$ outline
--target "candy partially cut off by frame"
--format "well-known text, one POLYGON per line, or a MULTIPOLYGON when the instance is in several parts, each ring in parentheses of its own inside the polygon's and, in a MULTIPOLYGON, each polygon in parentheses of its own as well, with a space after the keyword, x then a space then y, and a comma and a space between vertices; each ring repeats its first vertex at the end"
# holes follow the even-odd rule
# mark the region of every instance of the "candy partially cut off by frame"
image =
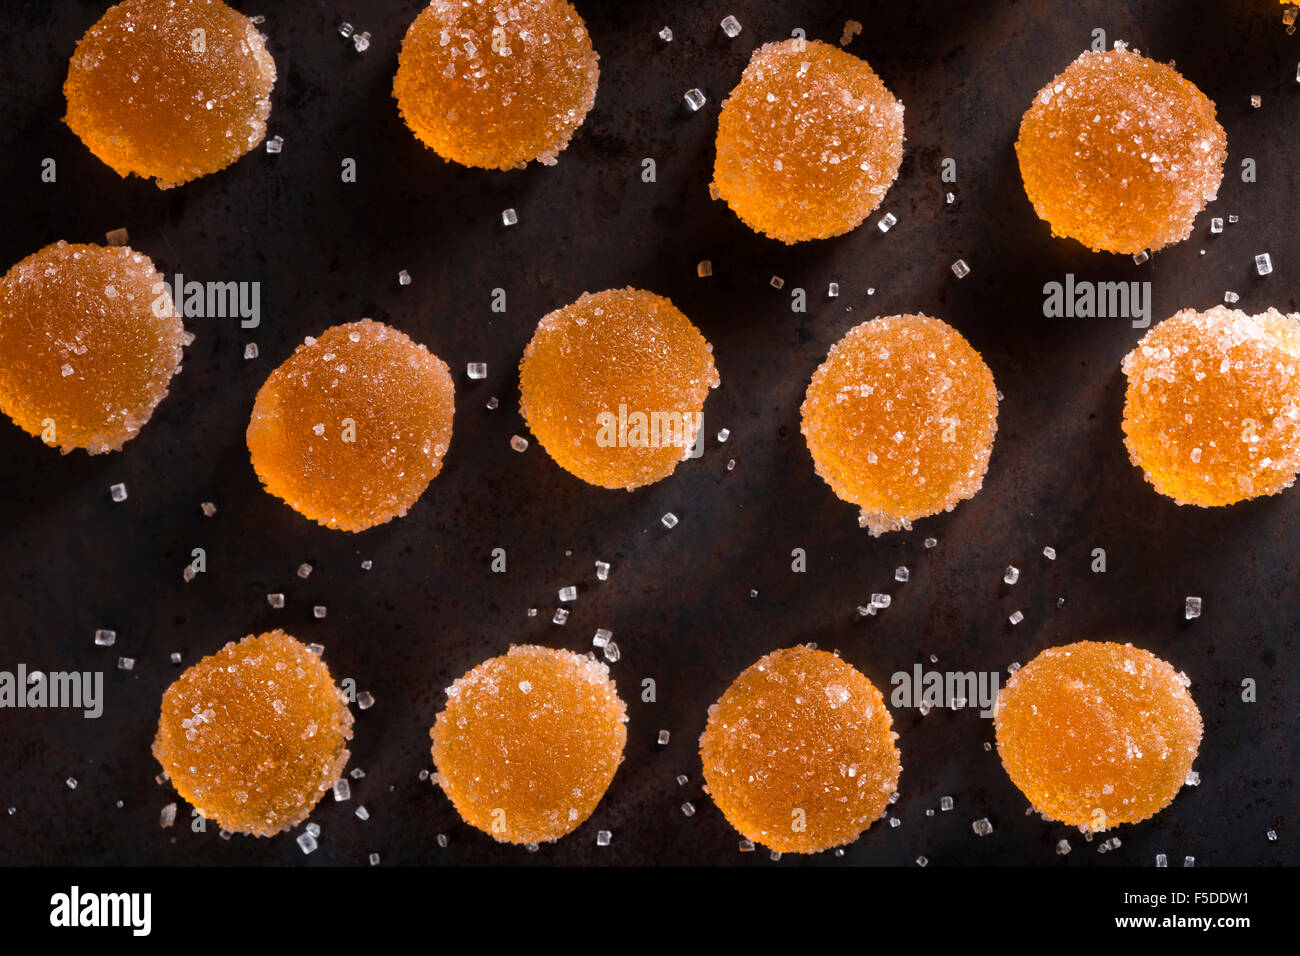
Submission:
POLYGON ((1300 317, 1271 310, 1255 317, 1217 305, 1208 311, 1183 310, 1152 328, 1121 364, 1128 381, 1123 421, 1126 447, 1134 464, 1140 467, 1156 490, 1180 503, 1214 507, 1279 492, 1291 486, 1300 470, 1300 317))
POLYGON ((740 80, 722 106, 718 126, 713 188, 750 228, 786 243, 837 236, 855 228, 878 207, 897 175, 902 160, 904 108, 866 62, 834 46, 817 41, 793 39, 763 45, 755 51, 740 80))
POLYGON ((447 688, 448 699, 430 732, 437 782, 465 821, 503 843, 530 844, 554 841, 574 830, 592 814, 608 787, 622 759, 626 736, 626 708, 605 665, 591 656, 532 645, 513 646, 505 655, 486 660, 447 688))
POLYGON ((839 497, 861 507, 860 523, 873 535, 911 527, 911 521, 946 510, 975 495, 982 485, 997 428, 997 393, 991 373, 976 350, 955 329, 936 318, 911 314, 878 318, 853 327, 833 348, 811 379, 802 408, 802 429, 817 471, 839 497))
POLYGON ((1173 68, 1117 44, 1111 52, 1085 52, 1038 93, 1022 120, 1016 149, 1025 190, 1039 217, 1049 222, 1053 235, 1073 238, 1095 251, 1136 254, 1184 240, 1191 234, 1195 217, 1217 194, 1226 157, 1226 134, 1217 120, 1214 103, 1173 68))
POLYGON ((184 328, 175 311, 165 281, 149 257, 127 247, 69 244, 60 240, 15 264, 0 281, 0 407, 20 428, 67 453, 76 447, 95 454, 120 450, 150 418, 181 363, 184 328))
POLYGON ((730 824, 748 839, 779 852, 817 852, 852 842, 884 812, 898 786, 901 764, 891 717, 880 693, 867 677, 834 655, 805 645, 769 653, 741 673, 712 708, 699 744, 707 790, 730 824))
POLYGON ((1203 732, 1200 714, 1183 678, 1168 663, 1130 644, 1085 641, 1047 649, 1017 671, 999 693, 995 723, 998 751, 1009 776, 1036 809, 1054 819, 1096 832, 1121 824, 1142 821, 1171 803, 1191 771, 1203 732))
POLYGON ((321 658, 281 629, 233 642, 186 669, 165 693, 153 753, 178 793, 207 819, 216 821, 223 830, 262 836, 272 836, 303 821, 323 795, 338 781, 350 755, 345 743, 352 737, 353 716, 321 658))
POLYGON ((227 167, 262 142, 270 112, 270 94, 276 78, 275 64, 252 20, 218 0, 125 0, 109 8, 81 39, 71 59, 64 90, 67 102, 66 123, 95 155, 121 176, 132 174, 154 179, 162 189, 178 185, 227 167))
POLYGON ((630 490, 668 477, 688 453, 701 430, 704 401, 710 389, 720 384, 710 345, 695 326, 667 298, 640 290, 630 288, 585 294, 574 303, 543 317, 525 350, 520 367, 521 411, 531 431, 559 466, 593 485, 630 490))
POLYGON ((309 338, 267 379, 258 393, 246 435, 252 463, 267 491, 285 501, 299 513, 327 527, 357 532, 405 514, 440 471, 452 434, 454 387, 447 365, 402 332, 367 318, 326 329, 318 338, 309 338))
POLYGON ((598 58, 581 17, 567 0, 434 0, 420 12, 403 39, 392 91, 404 120, 419 140, 446 159, 468 166, 508 170, 534 160, 552 166, 594 103, 599 75, 598 58))

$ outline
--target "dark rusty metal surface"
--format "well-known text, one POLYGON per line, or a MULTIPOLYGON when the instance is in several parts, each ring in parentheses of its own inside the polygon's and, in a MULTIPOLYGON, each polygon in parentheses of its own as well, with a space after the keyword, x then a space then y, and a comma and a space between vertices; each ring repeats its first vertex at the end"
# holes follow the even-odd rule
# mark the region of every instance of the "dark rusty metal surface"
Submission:
POLYGON ((9 1, 0 33, 0 259, 5 267, 52 240, 97 241, 118 226, 168 274, 262 283, 262 327, 246 333, 232 320, 195 320, 184 369, 151 422, 121 455, 62 457, 0 422, 0 669, 104 670, 107 708, 99 721, 59 711, 0 711, 0 857, 12 864, 351 864, 379 851, 386 864, 768 864, 766 853, 738 854, 737 837, 703 793, 696 743, 710 705, 740 670, 767 651, 807 640, 839 651, 880 686, 918 661, 942 670, 994 670, 1075 638, 1130 638, 1187 671, 1207 729, 1197 767, 1204 779, 1153 821, 1118 831, 1124 846, 1109 855, 1033 815, 986 745, 993 728, 973 712, 894 711, 904 763, 897 829, 877 822, 840 862, 894 864, 1150 865, 1158 851, 1204 865, 1297 862, 1297 492, 1212 512, 1178 507, 1155 494, 1126 458, 1119 427, 1124 388, 1118 362, 1142 334, 1123 319, 1044 319, 1042 284, 1065 277, 1152 280, 1155 319, 1240 292, 1244 309, 1297 309, 1297 36, 1285 35, 1276 3, 1181 2, 804 3, 752 0, 710 4, 577 1, 603 60, 598 102, 557 167, 501 174, 450 167, 418 144, 400 121, 389 91, 399 41, 418 2, 240 4, 262 14, 279 72, 269 130, 286 141, 278 157, 259 149, 228 170, 170 192, 112 174, 60 123, 66 58, 102 3, 9 1), (1141 266, 1052 239, 1023 196, 1012 147, 1020 117, 1036 90, 1092 42, 1095 27, 1176 65, 1217 102, 1231 151, 1221 195, 1191 238, 1141 266), (149 753, 161 695, 179 668, 227 641, 275 626, 325 646, 328 665, 379 701, 356 719, 354 801, 320 803, 321 849, 305 859, 289 835, 269 840, 201 834, 158 827, 159 809, 175 798, 149 753), (259 489, 243 439, 255 389, 304 336, 364 315, 398 325, 448 361, 458 381, 456 429, 445 469, 407 518, 356 536, 320 529, 259 489), (859 320, 920 310, 952 322, 983 354, 1005 396, 990 471, 980 496, 907 532, 872 540, 815 474, 798 427, 803 388, 830 345, 859 320), (799 28, 833 43, 850 16, 866 26, 848 49, 868 59, 906 106, 907 158, 882 208, 900 219, 886 236, 869 223, 847 237, 789 248, 753 235, 708 194, 717 109, 756 45, 799 28), (451 679, 515 641, 588 649, 595 627, 612 628, 624 656, 612 669, 631 711, 626 760, 591 822, 534 855, 471 831, 419 773, 429 762, 427 731, 451 679), (712 341, 723 383, 705 405, 706 430, 733 433, 668 480, 632 494, 589 488, 559 469, 536 444, 517 455, 517 360, 539 317, 590 290, 632 284, 670 296, 712 341), (549 624, 560 586, 581 591, 565 627, 549 624), (335 33, 345 18, 374 37, 362 56, 335 33), (864 621, 854 611, 874 590, 893 593, 892 607, 864 621), (180 575, 194 547, 206 548, 209 570, 187 585, 180 575), (683 109, 682 92, 698 85, 710 100, 697 115, 683 109), (1183 622, 1187 594, 1205 598, 1204 616, 1183 622), (957 159, 957 185, 938 181, 943 157, 957 159), (1276 271, 1259 279, 1251 260, 1267 250, 1276 271), (92 646, 98 627, 117 630, 116 648, 92 646), (745 29, 730 41, 717 25, 730 12, 745 29), (495 547, 508 549, 508 574, 489 572, 495 547), (42 158, 58 160, 58 183, 39 181, 42 158), (792 288, 808 290, 808 313, 791 313, 792 288), (1258 183, 1241 182, 1242 158, 1258 160, 1258 183), (791 573, 791 549, 807 549, 807 573, 791 573), (488 362, 486 381, 466 379, 467 361, 488 362), (339 181, 344 157, 357 160, 358 183, 339 181), (1258 703, 1239 700, 1243 678, 1258 682, 1258 703), (642 158, 656 159, 658 182, 641 182, 642 158), (658 702, 640 701, 642 679, 657 681, 658 702), (1209 217, 1241 216, 1212 239, 1209 217), (996 832, 978 839, 970 822, 988 816, 996 832), (489 311, 496 287, 508 293, 506 314, 489 311), (948 268, 960 256, 974 271, 958 282, 948 268), (1106 549, 1107 572, 1091 572, 1093 548, 1106 549), (131 497, 114 505, 107 489, 121 480, 131 497), (613 563, 608 582, 595 581, 595 560, 613 563), (1009 563, 1023 570, 1014 588, 1001 583, 1009 563), (1067 858, 1052 851, 1063 835, 1077 846, 1067 858), (503 208, 518 209, 518 226, 501 226, 503 208), (269 591, 287 594, 284 610, 268 607, 269 591), (947 794, 956 808, 926 817, 947 794))

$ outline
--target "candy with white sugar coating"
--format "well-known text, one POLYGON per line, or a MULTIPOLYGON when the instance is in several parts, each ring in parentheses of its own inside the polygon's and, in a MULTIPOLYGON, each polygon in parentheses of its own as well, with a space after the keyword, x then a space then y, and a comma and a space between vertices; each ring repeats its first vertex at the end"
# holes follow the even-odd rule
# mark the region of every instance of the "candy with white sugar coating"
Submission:
POLYGON ((353 716, 322 659, 288 634, 278 630, 232 642, 186 669, 165 693, 153 753, 179 794, 224 830, 268 837, 302 822, 325 793, 339 780, 350 754, 346 745, 352 734, 353 716))
POLYGON ((802 408, 802 429, 817 472, 840 498, 860 507, 860 523, 874 535, 910 527, 913 520, 948 510, 980 491, 996 435, 998 396, 991 373, 979 354, 960 333, 942 321, 921 314, 883 317, 854 326, 831 350, 811 379, 802 408))
POLYGON ((531 645, 513 646, 507 654, 483 662, 451 685, 445 709, 438 714, 430 733, 438 783, 466 822, 504 843, 531 844, 554 841, 574 830, 591 815, 609 786, 620 763, 626 739, 626 708, 605 665, 589 655, 531 645))
POLYGON ((599 75, 598 58, 581 17, 567 0, 438 0, 425 6, 409 28, 402 43, 393 89, 401 114, 417 138, 446 159, 468 166, 509 170, 535 160, 552 166, 594 103, 599 75))
POLYGON ((180 366, 185 332, 163 279, 150 258, 125 246, 81 245, 59 241, 18 262, 0 279, 0 407, 20 428, 67 453, 76 447, 95 454, 119 450, 148 422, 180 366))
POLYGON ((66 122, 93 153, 123 177, 131 174, 154 179, 161 188, 173 187, 227 167, 263 141, 277 69, 254 22, 219 0, 124 0, 109 9, 82 37, 71 60, 64 88, 68 108, 66 122))
POLYGON ((769 653, 741 673, 712 708, 699 744, 707 790, 730 823, 747 839, 780 852, 818 852, 851 842, 883 815, 898 787, 901 763, 891 718, 880 693, 867 677, 836 656, 804 645, 769 653))
POLYGON ((1045 650, 1014 674, 999 694, 995 723, 998 751, 1009 776, 1037 810, 1064 823, 1100 831, 1122 823, 1139 822, 1157 813, 1173 800, 1191 771, 1202 735, 1202 720, 1183 676, 1150 652, 1126 644, 1084 641, 1045 650))
POLYGON ((520 364, 521 412, 534 435, 559 465, 585 481, 602 487, 632 489, 666 478, 689 453, 700 434, 705 397, 720 381, 713 359, 712 348, 692 322, 665 297, 629 288, 585 294, 577 301, 542 318, 520 364))
POLYGON ((904 108, 866 62, 831 45, 817 41, 794 39, 764 45, 755 51, 740 80, 722 106, 717 135, 713 190, 752 229, 787 243, 836 236, 856 228, 879 204, 895 179, 902 160, 904 108))
POLYGON ((1217 196, 1226 157, 1226 134, 1216 118, 1215 104, 1174 69, 1117 44, 1112 51, 1083 53, 1038 93, 1022 120, 1016 149, 1025 190, 1039 216, 1048 222, 1054 235, 1074 238, 1092 250, 1138 255, 1189 238, 1196 215, 1217 196))
POLYGON ((1300 317, 1272 310, 1256 316, 1218 306, 1207 311, 1183 310, 1152 328, 1121 364, 1128 381, 1123 421, 1124 438, 1133 463, 1140 467, 1156 490, 1182 504, 1217 506, 1280 492, 1292 485, 1300 468, 1300 317))
POLYGON ((439 472, 451 441, 455 390, 447 364, 405 334, 382 323, 365 319, 329 328, 303 344, 269 376, 258 393, 246 435, 252 463, 265 488, 305 516, 325 526, 357 532, 405 514, 439 472))

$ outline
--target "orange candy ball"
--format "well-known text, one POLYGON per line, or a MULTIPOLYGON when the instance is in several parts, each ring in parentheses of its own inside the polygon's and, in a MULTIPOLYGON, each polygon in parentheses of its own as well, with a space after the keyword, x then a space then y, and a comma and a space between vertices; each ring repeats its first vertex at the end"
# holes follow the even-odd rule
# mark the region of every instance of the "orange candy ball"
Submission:
POLYGON ((1123 426, 1130 457, 1156 489, 1181 504, 1216 506, 1279 492, 1292 485, 1300 468, 1300 317, 1271 310, 1255 317, 1219 306, 1204 313, 1186 309, 1151 328, 1121 365, 1128 380, 1123 426))
POLYGON ((585 481, 602 487, 633 489, 666 478, 684 458, 701 430, 705 397, 720 381, 712 356, 712 348, 697 329, 667 298, 631 288, 584 294, 578 301, 542 318, 520 364, 521 412, 532 432, 558 465, 585 481))
POLYGON ((878 318, 852 328, 831 350, 811 379, 802 408, 802 429, 817 471, 839 497, 861 507, 860 523, 874 535, 911 527, 911 521, 946 510, 975 495, 982 486, 996 432, 997 394, 992 375, 980 356, 956 330, 939 320, 919 314, 878 318))
POLYGON ((252 464, 267 491, 283 500, 301 514, 325 526, 356 533, 405 514, 439 472, 452 435, 454 386, 447 366, 424 347, 390 326, 365 319, 329 328, 297 348, 291 357, 270 375, 258 393, 246 436, 252 464))
POLYGON ((184 332, 163 278, 148 257, 127 247, 69 244, 61 240, 13 265, 0 282, 0 408, 22 429, 67 452, 79 447, 93 454, 119 450, 150 418, 181 363, 184 332))
POLYGON ((626 738, 626 709, 606 666, 589 655, 531 645, 512 647, 506 655, 486 660, 451 685, 445 709, 438 714, 430 733, 437 781, 465 821, 503 843, 530 844, 553 841, 573 831, 590 816, 605 793, 621 761, 626 738))
POLYGON ((322 659, 281 629, 226 644, 220 651, 187 668, 165 693, 153 753, 179 794, 204 815, 229 831, 268 837, 303 822, 324 793, 338 781, 350 755, 345 743, 352 737, 353 717, 322 659))
POLYGON ((534 160, 552 166, 594 103, 599 73, 598 59, 581 17, 567 0, 436 0, 425 7, 408 30, 401 48, 393 89, 402 116, 417 138, 444 158, 468 166, 508 170, 534 160))
POLYGON ((999 694, 995 724, 998 752, 1011 779, 1037 810, 1061 822, 1097 832, 1119 824, 1139 822, 1157 813, 1174 799, 1192 769, 1202 735, 1202 719, 1182 677, 1153 654, 1128 644, 1086 641, 1047 649, 1014 674, 999 694))
POLYGON ((1216 119, 1215 104, 1171 67, 1119 46, 1110 52, 1085 52, 1041 90, 1023 118, 1016 148, 1026 192, 1040 218, 1048 222, 1054 235, 1073 238, 1095 251, 1136 254, 1186 239, 1191 233, 1195 217, 1217 194, 1226 157, 1226 135, 1216 119))
POLYGON ((264 140, 276 70, 263 38, 251 20, 218 0, 125 0, 109 8, 81 39, 72 58, 64 88, 68 106, 66 123, 94 154, 121 176, 132 174, 153 179, 164 189, 228 167, 264 140))
POLYGON ((838 236, 855 228, 878 207, 897 175, 902 158, 904 108, 865 61, 826 43, 794 39, 766 44, 755 51, 736 88, 723 103, 718 126, 713 190, 750 228, 787 243, 838 236))
POLYGON ((901 767, 892 720, 881 694, 868 678, 836 656, 804 645, 769 653, 742 672, 712 708, 699 744, 707 790, 726 818, 745 838, 780 852, 812 853, 850 843, 885 812, 892 794, 897 790, 901 767))

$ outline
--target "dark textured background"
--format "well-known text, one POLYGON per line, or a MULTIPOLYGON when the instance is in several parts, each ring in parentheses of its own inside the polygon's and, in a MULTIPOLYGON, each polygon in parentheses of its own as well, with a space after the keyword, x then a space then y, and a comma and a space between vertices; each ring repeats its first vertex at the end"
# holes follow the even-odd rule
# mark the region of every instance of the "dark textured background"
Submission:
POLYGON ((1199 865, 1297 862, 1297 492, 1214 511, 1179 508, 1150 489, 1121 446, 1122 357, 1142 334, 1122 319, 1044 320, 1040 287, 1063 277, 1153 280, 1156 319, 1240 292, 1243 308, 1295 310, 1300 261, 1294 239, 1300 43, 1268 0, 936 3, 636 3, 578 0, 603 65, 597 103, 557 167, 498 174, 450 166, 419 145, 401 122, 389 92, 399 40, 421 5, 416 0, 239 4, 263 15, 279 73, 269 130, 286 141, 279 157, 257 150, 226 171, 172 191, 116 177, 61 124, 66 60, 103 3, 8 0, 0 33, 0 268, 57 239, 94 242, 118 226, 168 274, 263 283, 263 327, 248 333, 231 320, 198 320, 183 372, 145 430, 118 455, 61 455, 0 422, 0 668, 105 669, 107 712, 96 722, 65 712, 0 711, 0 823, 0 860, 18 863, 361 863, 374 850, 388 863, 769 863, 765 852, 739 855, 736 835, 701 791, 696 742, 712 700, 761 653, 807 640, 835 649, 879 685, 934 653, 940 669, 995 669, 1075 638, 1131 638, 1189 673, 1207 730, 1197 766, 1204 780, 1151 822, 1121 829, 1122 849, 1102 856, 1067 829, 1027 816, 974 711, 894 714, 904 761, 897 830, 878 822, 846 855, 854 863, 1134 865, 1195 854, 1199 865), (326 646, 325 661, 379 701, 357 719, 352 765, 366 770, 349 804, 320 803, 321 849, 305 859, 291 837, 221 839, 157 822, 173 791, 157 785, 149 748, 174 649, 190 663, 232 638, 278 626, 326 646), (1223 189, 1191 238, 1142 266, 1051 238, 1022 193, 1012 146, 1021 114, 1039 88, 1090 43, 1094 27, 1177 66, 1217 102, 1231 151, 1223 189), (458 385, 456 429, 445 469, 407 518, 356 536, 320 529, 259 489, 243 441, 255 389, 302 337, 364 315, 391 322, 449 362, 458 385), (797 417, 806 381, 831 344, 857 321, 920 310, 952 322, 983 354, 1005 396, 990 471, 980 496, 905 533, 871 540, 813 471, 797 417), (799 28, 834 43, 849 16, 867 25, 848 49, 867 59, 906 106, 907 158, 883 206, 900 220, 887 236, 870 224, 839 239, 790 248, 755 236, 708 194, 717 110, 756 45, 799 28), (518 456, 516 362, 539 317, 590 290, 633 284, 670 296, 712 341, 723 383, 705 405, 707 433, 728 426, 734 437, 659 484, 632 494, 590 488, 558 468, 536 444, 518 456), (626 760, 591 821, 533 855, 470 830, 418 772, 429 765, 427 731, 450 680, 516 641, 586 649, 597 626, 612 628, 624 656, 612 669, 631 710, 626 760), (878 589, 894 593, 894 605, 874 619, 855 620, 855 608, 878 589), (548 623, 561 585, 581 590, 566 627, 548 623), (958 159, 957 204, 944 205, 939 162, 958 159), (180 575, 194 546, 207 549, 209 572, 187 585, 180 575), (335 31, 345 18, 374 37, 362 56, 335 31), (685 112, 681 93, 698 85, 710 99, 698 115, 685 112), (1242 704, 1236 689, 1245 676, 1258 681, 1259 703, 1242 704), (1243 156, 1258 160, 1259 182, 1243 185, 1237 170, 1243 156), (1182 621, 1186 594, 1205 597, 1204 617, 1182 621), (790 288, 809 290, 808 314, 791 314, 790 288), (490 574, 489 553, 508 548, 509 574, 490 574), (1241 222, 1211 238, 1208 218, 1231 214, 1241 222), (358 160, 359 183, 340 183, 342 157, 358 160), (1257 278, 1252 257, 1270 251, 1275 274, 1257 278), (643 677, 658 681, 658 704, 638 701, 643 677), (58 184, 38 180, 45 156, 58 159, 58 184), (117 630, 115 649, 92 646, 98 627, 117 630), (487 381, 467 381, 465 362, 487 361, 487 381), (717 26, 728 12, 745 26, 732 41, 717 26), (639 180, 641 158, 657 159, 659 182, 639 180), (1107 549, 1107 573, 1089 572, 1092 548, 1107 549), (790 572, 794 547, 808 549, 808 573, 790 572), (493 315, 489 295, 506 288, 510 311, 493 315), (969 824, 986 815, 997 831, 981 840, 969 824), (958 283, 948 266, 961 256, 974 272, 958 283), (121 480, 131 498, 115 506, 107 489, 121 480), (595 582, 595 559, 614 564, 608 582, 595 582), (1008 562, 1023 568, 1013 589, 1001 583, 1008 562), (1052 852, 1062 835, 1077 845, 1066 859, 1052 852), (505 230, 498 213, 511 205, 521 221, 505 230), (131 674, 114 669, 120 653, 138 660, 131 674), (270 610, 267 592, 286 592, 286 608, 270 610), (611 847, 594 846, 598 827, 614 831, 611 847), (714 278, 695 277, 702 258, 714 260, 714 278), (910 583, 892 583, 897 564, 911 567, 910 583), (671 509, 682 521, 670 532, 658 520, 671 509), (948 793, 956 809, 925 816, 948 793))

